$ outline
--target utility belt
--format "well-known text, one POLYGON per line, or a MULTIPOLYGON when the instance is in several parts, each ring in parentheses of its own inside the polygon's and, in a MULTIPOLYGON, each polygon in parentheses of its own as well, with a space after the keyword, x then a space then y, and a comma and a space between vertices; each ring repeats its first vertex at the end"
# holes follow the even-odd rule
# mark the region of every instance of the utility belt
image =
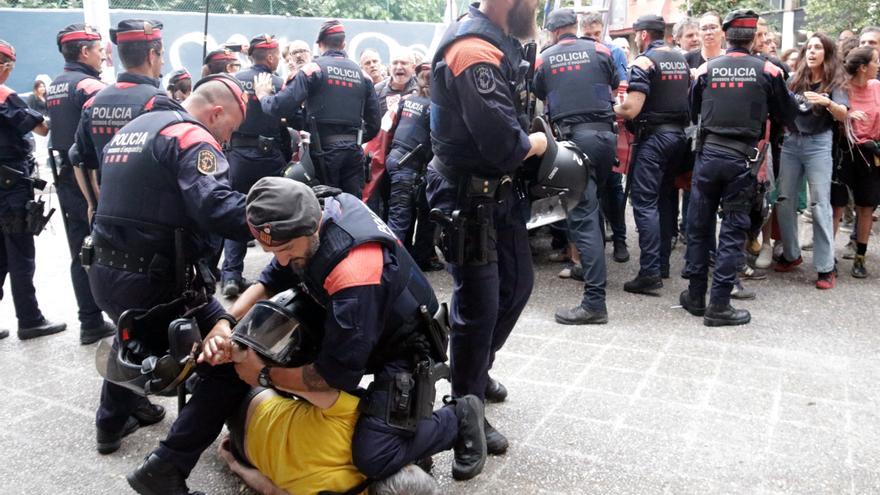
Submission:
POLYGON ((761 150, 757 147, 757 143, 748 143, 744 141, 729 137, 713 133, 706 133, 702 139, 702 144, 709 144, 727 149, 736 153, 745 159, 750 163, 760 162, 762 155, 761 150))
POLYGON ((561 124, 553 124, 556 128, 559 137, 564 140, 570 140, 577 131, 590 130, 600 132, 611 132, 616 134, 620 131, 616 122, 612 123, 606 122, 583 122, 585 123, 561 124))
MULTIPOLYGON (((28 234, 36 236, 42 232, 56 210, 52 208, 44 215, 46 203, 41 199, 30 199, 25 203, 24 208, 13 209, 4 216, 0 217, 0 230, 5 234, 28 234)), ((43 190, 47 185, 46 181, 29 177, 23 172, 6 165, 0 165, 0 190, 11 190, 20 184, 27 183, 32 187, 31 192, 35 189, 43 190)))
POLYGON ((652 124, 635 122, 635 130, 634 134, 637 141, 639 141, 649 136, 659 132, 679 132, 684 133, 685 125, 677 123, 672 123, 652 124))
POLYGON ((336 135, 321 136, 321 141, 322 145, 352 144, 357 143, 358 141, 358 136, 355 134, 334 134, 336 135))
POLYGON ((419 421, 431 417, 436 395, 436 382, 442 378, 449 378, 450 369, 446 363, 435 363, 432 359, 428 358, 418 362, 412 372, 399 372, 388 378, 377 379, 369 385, 366 396, 361 400, 359 407, 361 414, 382 418, 390 427, 409 432, 415 432, 419 421))
POLYGON ((280 147, 280 141, 271 137, 246 135, 238 133, 234 133, 230 140, 229 147, 232 148, 255 148, 265 155, 280 147))
POLYGON ((439 209, 431 209, 430 217, 441 226, 438 244, 446 261, 454 264, 478 266, 497 261, 498 257, 495 245, 497 234, 494 224, 494 211, 496 203, 513 199, 522 194, 513 177, 506 175, 499 178, 486 178, 473 175, 464 175, 458 174, 438 160, 434 160, 434 168, 449 181, 457 186, 457 208, 448 215, 439 209))
POLYGON ((10 190, 22 183, 29 183, 32 185, 33 189, 42 190, 49 184, 44 180, 30 177, 23 171, 14 168, 8 165, 0 164, 0 189, 5 190, 10 190))

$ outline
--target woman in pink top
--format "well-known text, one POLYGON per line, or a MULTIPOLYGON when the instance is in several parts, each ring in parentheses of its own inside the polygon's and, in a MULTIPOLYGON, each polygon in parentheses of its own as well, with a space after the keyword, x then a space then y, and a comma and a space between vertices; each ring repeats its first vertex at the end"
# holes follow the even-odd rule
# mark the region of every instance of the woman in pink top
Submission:
MULTIPOLYGON (((869 46, 852 49, 846 57, 845 70, 850 76, 849 87, 850 119, 846 126, 848 141, 843 147, 838 178, 852 193, 858 219, 857 227, 856 254, 851 272, 853 277, 866 278, 865 256, 872 223, 873 210, 880 204, 880 83, 877 79, 879 65, 877 49, 869 46)), ((834 229, 836 233, 845 206, 836 206, 840 203, 835 200, 834 215, 834 229)))

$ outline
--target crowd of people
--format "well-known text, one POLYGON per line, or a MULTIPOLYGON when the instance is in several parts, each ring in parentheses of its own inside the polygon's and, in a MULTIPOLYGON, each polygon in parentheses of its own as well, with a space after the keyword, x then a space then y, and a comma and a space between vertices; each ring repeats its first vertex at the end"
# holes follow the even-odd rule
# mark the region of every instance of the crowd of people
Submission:
POLYGON ((841 34, 837 41, 822 33, 812 33, 803 46, 778 53, 781 40, 754 11, 708 12, 670 27, 661 16, 642 16, 633 24, 634 39, 606 40, 603 16, 557 8, 537 34, 535 0, 485 0, 448 28, 430 59, 405 47, 391 51, 387 66, 375 50, 347 54, 345 25, 334 19, 322 24, 314 45, 300 39, 282 47, 274 35, 258 34, 245 46, 224 45, 207 53, 199 80, 184 69, 169 73, 162 88, 162 22, 127 18, 109 31, 124 70, 110 86, 99 80, 104 55, 99 32, 85 23, 66 26, 55 38, 65 70, 49 84, 35 84, 27 103, 4 84, 17 61, 15 48, 0 39, 0 282, 10 275, 20 340, 65 331, 42 315, 36 301, 34 240, 49 219, 34 192, 47 184, 34 176, 31 133, 50 136, 50 162, 71 255, 70 274, 79 311, 81 344, 98 344, 98 370, 104 378, 96 418, 96 451, 109 456, 133 430, 163 421, 166 410, 148 399, 152 393, 180 393, 181 409, 167 436, 126 479, 141 494, 190 494, 186 481, 205 449, 228 427, 218 453, 246 483, 261 493, 436 494, 430 456, 452 449, 455 480, 478 477, 489 455, 505 455, 510 441, 486 419, 485 402, 505 402, 508 389, 488 373, 533 292, 534 274, 527 223, 529 199, 559 198, 564 218, 550 225, 554 261, 567 263, 558 276, 584 281, 582 303, 555 311, 556 322, 575 325, 608 323, 606 245, 614 262, 629 263, 625 205, 631 204, 638 242, 638 272, 622 286, 630 294, 658 294, 669 277, 673 245, 686 243, 682 276, 690 282, 677 301, 707 326, 745 325, 752 317, 730 301, 757 297, 743 282, 794 269, 803 263, 798 216, 809 217, 817 289, 832 289, 839 282, 834 239, 849 208, 854 214, 851 242, 844 253, 854 278, 868 277, 867 247, 880 197, 880 27, 841 34), (242 277, 249 242, 273 255, 255 282, 242 277), (424 272, 446 268, 454 281, 450 303, 438 301, 424 272), (435 409, 435 382, 448 374, 453 393, 435 409), (213 295, 217 289, 232 304, 226 309, 213 295))

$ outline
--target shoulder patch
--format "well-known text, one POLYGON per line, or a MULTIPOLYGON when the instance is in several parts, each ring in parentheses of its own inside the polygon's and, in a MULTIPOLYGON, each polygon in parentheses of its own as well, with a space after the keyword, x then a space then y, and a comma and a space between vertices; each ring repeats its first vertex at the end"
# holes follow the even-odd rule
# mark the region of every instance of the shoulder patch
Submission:
POLYGON ((6 99, 11 95, 15 92, 10 88, 9 87, 4 85, 0 85, 0 104, 5 103, 6 99))
POLYGON ((200 150, 197 157, 197 170, 204 175, 213 175, 217 170, 217 157, 213 151, 205 149, 206 150, 200 150))
POLYGON ((444 59, 455 77, 459 76, 463 71, 472 66, 483 63, 500 67, 503 56, 503 52, 499 49, 487 41, 480 38, 470 36, 458 40, 447 49, 444 59))
POLYGON ((495 77, 491 67, 485 64, 481 64, 473 68, 472 72, 476 89, 481 94, 490 94, 496 90, 496 84, 495 77))
POLYGON ((347 257, 337 264, 327 277, 324 283, 324 288, 330 296, 346 288, 371 285, 377 285, 381 282, 381 278, 384 267, 384 258, 381 244, 372 242, 357 247, 350 251, 347 257))
POLYGON ((144 110, 148 112, 152 110, 155 103, 156 98, 152 97, 144 106, 144 110))
POLYGON ((782 70, 770 61, 765 61, 764 68, 764 72, 768 74, 772 77, 776 77, 780 75, 782 70))
POLYGON ((200 143, 205 143, 209 144, 219 152, 223 151, 213 136, 203 128, 191 123, 184 122, 171 125, 163 129, 159 135, 177 139, 178 145, 181 150, 185 150, 200 143))
POLYGON ((104 83, 97 79, 91 78, 85 78, 80 81, 76 86, 77 90, 83 91, 86 95, 92 96, 106 86, 104 83))
POLYGON ((634 60, 633 65, 637 66, 646 71, 650 70, 654 65, 650 58, 644 55, 641 55, 634 60))
POLYGON ((610 57, 612 52, 611 51, 606 45, 600 42, 596 42, 595 44, 595 48, 597 52, 597 53, 601 53, 606 55, 610 57))

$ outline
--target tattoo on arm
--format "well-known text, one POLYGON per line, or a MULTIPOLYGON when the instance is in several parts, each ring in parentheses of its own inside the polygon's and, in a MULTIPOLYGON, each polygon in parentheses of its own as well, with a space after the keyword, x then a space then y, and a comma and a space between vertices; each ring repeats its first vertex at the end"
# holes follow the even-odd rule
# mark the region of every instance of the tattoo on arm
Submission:
POLYGON ((320 375, 315 368, 313 364, 308 364, 302 368, 302 376, 303 382, 309 391, 318 392, 322 392, 331 390, 331 388, 320 375))

